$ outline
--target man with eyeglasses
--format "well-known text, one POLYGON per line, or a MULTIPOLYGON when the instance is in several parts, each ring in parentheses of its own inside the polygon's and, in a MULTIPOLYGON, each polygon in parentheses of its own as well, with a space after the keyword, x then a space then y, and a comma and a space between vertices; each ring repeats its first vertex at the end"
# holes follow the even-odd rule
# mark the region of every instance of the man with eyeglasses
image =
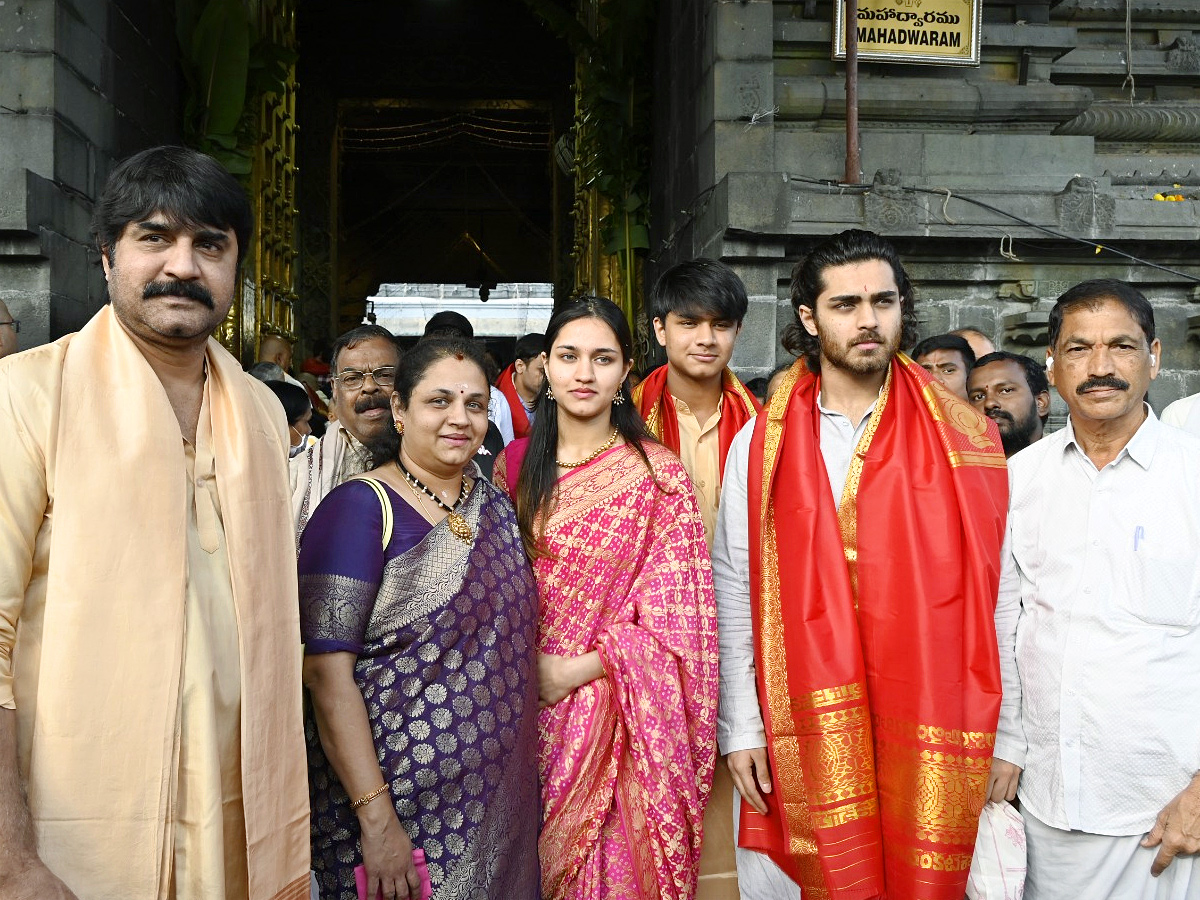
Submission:
POLYGON ((327 494, 344 481, 370 469, 375 451, 394 449, 395 438, 390 405, 400 353, 391 332, 380 326, 367 324, 352 329, 336 339, 331 354, 332 397, 329 410, 334 417, 322 438, 291 461, 292 501, 296 527, 297 543, 316 507, 327 494))
POLYGON ((19 331, 19 321, 14 319, 5 303, 0 299, 0 358, 16 353, 19 349, 17 338, 19 331))

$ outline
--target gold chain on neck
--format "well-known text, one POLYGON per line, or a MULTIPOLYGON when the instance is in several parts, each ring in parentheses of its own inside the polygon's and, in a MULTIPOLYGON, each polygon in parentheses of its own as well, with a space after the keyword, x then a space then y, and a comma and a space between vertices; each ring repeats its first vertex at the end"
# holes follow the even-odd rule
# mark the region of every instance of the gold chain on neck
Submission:
POLYGON ((607 441, 586 457, 576 462, 564 462, 556 458, 556 465, 562 468, 572 469, 580 467, 594 460, 601 454, 614 446, 619 436, 619 430, 615 427, 607 441))

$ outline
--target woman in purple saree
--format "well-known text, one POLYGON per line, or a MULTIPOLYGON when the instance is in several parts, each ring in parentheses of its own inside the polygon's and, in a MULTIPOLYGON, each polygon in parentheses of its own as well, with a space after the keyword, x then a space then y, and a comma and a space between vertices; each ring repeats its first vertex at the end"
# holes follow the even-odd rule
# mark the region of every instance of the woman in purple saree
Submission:
POLYGON ((418 897, 412 850, 424 850, 435 899, 457 897, 535 900, 539 896, 535 637, 537 596, 512 506, 489 482, 463 473, 486 430, 487 384, 476 348, 459 340, 430 340, 411 350, 398 372, 392 407, 403 435, 399 454, 365 476, 336 488, 317 508, 303 536, 299 564, 302 633, 306 643, 305 682, 312 698, 306 729, 309 749, 313 864, 323 900, 357 898, 353 869, 365 863, 370 896, 418 897))

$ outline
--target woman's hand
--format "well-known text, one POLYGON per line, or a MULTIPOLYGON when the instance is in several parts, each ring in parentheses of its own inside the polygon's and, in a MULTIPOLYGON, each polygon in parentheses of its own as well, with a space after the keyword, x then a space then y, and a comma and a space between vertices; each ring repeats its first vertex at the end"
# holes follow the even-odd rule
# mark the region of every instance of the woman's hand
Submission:
POLYGON ((538 675, 539 705, 543 707, 558 703, 579 687, 605 675, 598 652, 592 651, 581 655, 572 657, 545 653, 538 653, 538 675))
POLYGON ((363 858, 367 879, 367 897, 375 898, 381 895, 386 900, 420 900, 420 878, 413 863, 413 846, 390 804, 390 792, 362 809, 359 815, 363 858), (378 803, 377 809, 370 808, 378 803))

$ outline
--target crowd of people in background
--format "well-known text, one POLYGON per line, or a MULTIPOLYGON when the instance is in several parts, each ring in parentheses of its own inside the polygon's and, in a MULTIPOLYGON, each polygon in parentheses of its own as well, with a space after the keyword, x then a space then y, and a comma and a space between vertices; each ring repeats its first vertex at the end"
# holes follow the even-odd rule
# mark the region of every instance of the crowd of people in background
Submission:
POLYGON ((77 335, 17 353, 18 323, 0 309, 0 588, 0 898, 604 898, 963 898, 982 814, 1017 804, 1026 848, 1025 898, 1200 899, 1200 715, 1200 401, 1179 400, 1159 420, 1145 398, 1163 357, 1150 302, 1123 281, 1086 281, 1063 293, 1051 312, 1046 360, 1001 350, 977 327, 917 339, 917 294, 893 245, 857 229, 829 237, 795 265, 784 348, 796 359, 744 384, 730 367, 749 304, 738 275, 718 260, 690 259, 665 271, 649 293, 649 318, 666 363, 635 379, 631 325, 615 303, 590 296, 559 306, 544 332, 522 335, 502 369, 458 311, 437 312, 410 348, 378 324, 355 326, 296 367, 285 336, 267 333, 247 374, 210 336, 231 306, 252 223, 241 187, 208 156, 178 148, 151 148, 113 169, 93 224, 111 301, 77 335), (1064 426, 1050 433, 1051 384, 1065 405, 1064 426))

